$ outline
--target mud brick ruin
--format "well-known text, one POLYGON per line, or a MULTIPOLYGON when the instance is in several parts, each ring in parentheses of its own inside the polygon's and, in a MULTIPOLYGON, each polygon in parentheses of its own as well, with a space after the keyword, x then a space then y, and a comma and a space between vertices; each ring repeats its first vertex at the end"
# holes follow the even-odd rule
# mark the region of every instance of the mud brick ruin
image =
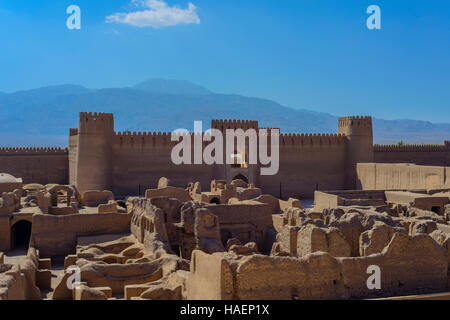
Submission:
MULTIPOLYGON (((169 133, 115 133, 113 114, 80 113, 78 129, 70 129, 69 149, 27 148, 0 148, 0 300, 43 299, 66 300, 117 300, 273 299, 296 300, 308 299, 431 298, 450 298, 450 142, 433 146, 374 146, 371 117, 347 117, 339 119, 337 134, 280 134, 280 171, 274 176, 261 176, 259 165, 240 164, 222 165, 174 165, 170 158, 173 143, 169 133), (380 269, 380 287, 375 289, 368 286, 369 271, 374 265, 380 269), (79 281, 70 283, 72 275, 79 275, 79 281), (303 199, 313 199, 311 207, 303 199)), ((259 130, 258 121, 212 121, 211 127, 221 130, 238 128, 259 130)), ((237 151, 247 160, 246 150, 237 151)))

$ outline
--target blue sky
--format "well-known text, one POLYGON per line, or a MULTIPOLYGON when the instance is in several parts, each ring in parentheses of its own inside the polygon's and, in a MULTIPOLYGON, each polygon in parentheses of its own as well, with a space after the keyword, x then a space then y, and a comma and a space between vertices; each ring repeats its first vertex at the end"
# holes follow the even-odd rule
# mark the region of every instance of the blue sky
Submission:
MULTIPOLYGON (((190 0, 195 7, 188 8, 189 0, 165 0, 167 9, 176 6, 189 17, 178 17, 170 27, 162 23, 145 27, 115 22, 106 23, 106 17, 119 13, 155 10, 126 0, 0 0, 0 91, 6 92, 67 83, 79 84, 92 88, 130 86, 151 77, 189 80, 220 93, 234 93, 271 99, 290 107, 309 109, 336 115, 367 114, 386 119, 415 119, 450 123, 450 0, 413 1, 399 0, 380 1, 338 0, 190 0), (66 25, 66 8, 73 4, 79 5, 82 15, 82 30, 67 30, 66 25), (366 28, 367 6, 377 4, 381 8, 382 30, 370 30, 366 28)), ((163 0, 150 0, 158 5, 163 0)))

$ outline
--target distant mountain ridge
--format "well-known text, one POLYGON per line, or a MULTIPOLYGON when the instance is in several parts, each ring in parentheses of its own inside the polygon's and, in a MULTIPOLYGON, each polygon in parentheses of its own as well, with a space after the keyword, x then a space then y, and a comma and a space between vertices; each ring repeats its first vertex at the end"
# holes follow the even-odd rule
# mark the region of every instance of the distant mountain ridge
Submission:
MULTIPOLYGON (((228 95, 214 93, 203 87, 187 81, 156 79, 150 79, 135 86, 123 88, 90 89, 74 85, 51 86, 42 88, 12 93, 0 93, 0 146, 67 146, 68 129, 78 125, 78 113, 82 111, 93 112, 114 112, 116 131, 139 131, 168 132, 181 128, 193 130, 193 120, 203 120, 204 130, 208 129, 212 119, 227 119, 258 120, 261 127, 279 127, 283 133, 336 133, 338 116, 307 110, 290 108, 266 99, 247 97, 235 94, 228 95)), ((407 143, 434 143, 441 144, 446 139, 450 139, 450 124, 437 124, 424 121, 408 120, 391 120, 373 119, 375 144, 394 144, 400 141, 407 143)))
POLYGON ((213 93, 207 89, 201 86, 188 81, 182 80, 153 79, 150 79, 138 84, 132 88, 140 90, 150 93, 163 94, 186 95, 208 95, 213 93))

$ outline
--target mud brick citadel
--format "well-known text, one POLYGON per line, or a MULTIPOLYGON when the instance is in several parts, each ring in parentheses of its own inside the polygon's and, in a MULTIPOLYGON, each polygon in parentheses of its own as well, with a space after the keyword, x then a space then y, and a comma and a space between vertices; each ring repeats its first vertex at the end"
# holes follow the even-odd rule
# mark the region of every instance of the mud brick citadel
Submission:
MULTIPOLYGON (((171 159, 172 149, 176 144, 169 133, 114 132, 114 115, 101 113, 80 113, 78 128, 70 130, 68 149, 40 148, 0 148, 0 300, 44 299, 65 300, 182 300, 215 299, 224 300, 263 299, 450 299, 450 140, 441 145, 393 146, 373 145, 372 117, 346 117, 338 119, 337 134, 280 134, 279 139, 279 172, 272 176, 260 175, 260 165, 248 163, 248 149, 236 151, 223 157, 239 157, 245 161, 228 164, 174 165, 171 159), (375 266, 380 272, 369 286, 370 271, 375 266), (79 274, 79 281, 69 283, 73 273, 79 274)), ((224 132, 228 129, 261 130, 257 121, 213 120, 210 127, 224 132)))
MULTIPOLYGON (((450 142, 446 141, 444 145, 419 146, 373 146, 372 121, 370 117, 347 117, 339 119, 337 134, 280 134, 280 158, 279 173, 274 176, 261 176, 258 166, 208 165, 174 165, 171 160, 171 151, 175 143, 170 140, 170 133, 140 132, 115 132, 113 114, 80 113, 78 129, 70 129, 69 149, 35 148, 0 148, 0 165, 2 171, 23 179, 24 183, 38 182, 42 184, 55 183, 76 185, 79 190, 110 190, 122 196, 143 194, 146 189, 155 187, 159 176, 169 177, 175 186, 185 186, 186 181, 200 181, 203 185, 214 179, 221 179, 230 181, 237 176, 260 187, 267 193, 282 198, 290 197, 311 198, 316 190, 330 190, 353 189, 357 188, 356 164, 366 162, 395 163, 412 163, 423 165, 450 166, 450 142)), ((258 121, 213 120, 210 128, 222 129, 258 129, 258 121)))

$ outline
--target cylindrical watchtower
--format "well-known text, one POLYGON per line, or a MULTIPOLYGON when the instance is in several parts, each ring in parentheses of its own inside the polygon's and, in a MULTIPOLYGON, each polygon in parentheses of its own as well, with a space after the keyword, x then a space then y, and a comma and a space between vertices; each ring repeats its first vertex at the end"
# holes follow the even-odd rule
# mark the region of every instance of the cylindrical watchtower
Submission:
POLYGON ((339 119, 338 133, 347 136, 347 141, 346 174, 345 189, 356 189, 358 184, 357 181, 356 163, 372 162, 374 161, 373 146, 373 139, 372 118, 369 116, 361 117, 357 116, 355 117, 344 117, 339 119))
POLYGON ((113 186, 112 179, 112 140, 114 133, 114 120, 112 114, 100 113, 80 113, 79 118, 78 141, 76 179, 76 185, 80 193, 89 190, 112 190, 113 186))

